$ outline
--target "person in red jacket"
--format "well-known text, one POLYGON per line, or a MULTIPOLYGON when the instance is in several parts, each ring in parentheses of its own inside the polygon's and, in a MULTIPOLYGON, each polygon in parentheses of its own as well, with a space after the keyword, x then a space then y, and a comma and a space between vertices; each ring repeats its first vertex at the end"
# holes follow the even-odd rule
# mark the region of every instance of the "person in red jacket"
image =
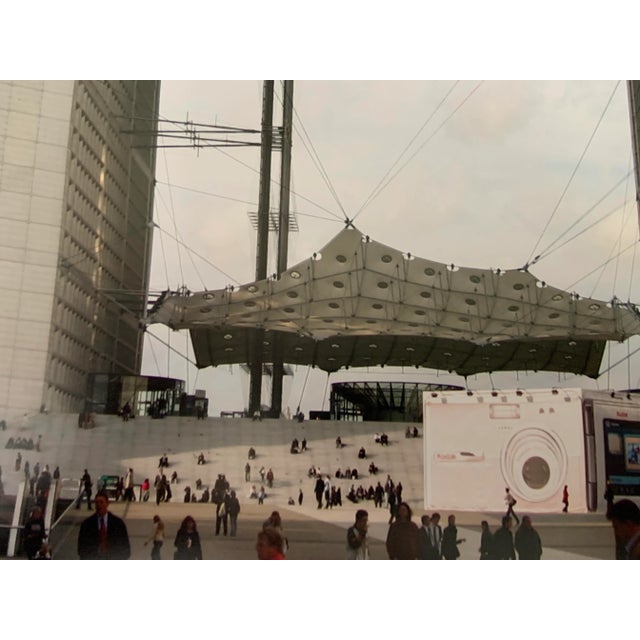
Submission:
POLYGON ((284 560, 285 558, 283 551, 283 547, 284 543, 283 538, 279 531, 271 527, 267 527, 258 533, 256 547, 259 560, 284 560))

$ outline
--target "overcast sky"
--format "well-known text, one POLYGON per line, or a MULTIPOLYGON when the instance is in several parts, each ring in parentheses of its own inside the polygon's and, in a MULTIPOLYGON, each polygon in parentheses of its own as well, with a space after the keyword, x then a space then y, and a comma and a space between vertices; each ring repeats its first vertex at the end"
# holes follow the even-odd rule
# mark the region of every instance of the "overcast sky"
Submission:
MULTIPOLYGON (((362 232, 383 243, 421 257, 469 267, 510 269, 522 266, 534 255, 545 255, 530 271, 551 285, 602 299, 638 300, 638 287, 631 277, 634 249, 625 251, 618 260, 609 260, 637 239, 637 225, 626 82, 431 81, 296 81, 294 85, 294 123, 291 209, 295 210, 300 231, 290 237, 289 266, 321 249, 343 226, 347 215, 362 232), (595 222, 594 226, 564 246, 558 246, 595 222)), ((156 224, 151 290, 185 286, 194 291, 253 281, 255 270, 255 233, 247 213, 257 209, 260 153, 258 146, 235 149, 159 149, 157 159, 156 224)), ((179 81, 162 83, 160 116, 170 119, 260 129, 263 81, 179 81)), ((147 337, 143 373, 188 379, 188 389, 206 388, 213 416, 221 410, 242 409, 247 404, 248 380, 236 366, 198 371, 156 341, 147 337)), ((283 407, 328 410, 327 374, 313 369, 303 393, 307 369, 299 366, 293 379, 286 379, 283 407)), ((328 383, 344 380, 435 380, 438 372, 385 370, 352 370, 331 375, 328 383)), ((590 380, 512 373, 492 377, 497 387, 557 384, 593 387, 590 380)), ((637 357, 601 377, 599 387, 638 385, 637 357)), ((149 330, 184 354, 188 343, 186 336, 155 325, 149 330)), ((603 370, 635 348, 634 341, 605 354, 603 370)), ((272 208, 278 204, 279 153, 273 156, 272 208)), ((281 85, 277 82, 274 123, 281 123, 281 85)), ((488 375, 468 379, 472 388, 491 387, 488 375)), ((461 378, 439 374, 437 380, 461 383, 461 378)))

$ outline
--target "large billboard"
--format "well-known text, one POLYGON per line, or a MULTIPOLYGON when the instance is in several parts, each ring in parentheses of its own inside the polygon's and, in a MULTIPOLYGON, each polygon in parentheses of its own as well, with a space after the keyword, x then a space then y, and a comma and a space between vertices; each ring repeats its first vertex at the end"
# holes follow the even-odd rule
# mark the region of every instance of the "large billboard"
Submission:
POLYGON ((580 389, 424 393, 425 508, 431 510, 439 509, 505 511, 506 487, 517 500, 516 511, 533 513, 556 512, 561 511, 564 486, 568 487, 571 513, 588 511, 582 396, 580 389))

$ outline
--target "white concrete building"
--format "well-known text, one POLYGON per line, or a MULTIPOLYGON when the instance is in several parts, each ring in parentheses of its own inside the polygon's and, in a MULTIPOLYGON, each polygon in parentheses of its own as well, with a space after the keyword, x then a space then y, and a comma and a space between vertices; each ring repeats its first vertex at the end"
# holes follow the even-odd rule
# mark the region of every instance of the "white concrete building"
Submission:
POLYGON ((146 299, 151 251, 155 156, 153 132, 157 126, 160 84, 156 81, 0 81, 0 300, 0 417, 12 422, 39 411, 66 412, 83 410, 89 373, 139 374, 143 342, 138 319, 146 299))

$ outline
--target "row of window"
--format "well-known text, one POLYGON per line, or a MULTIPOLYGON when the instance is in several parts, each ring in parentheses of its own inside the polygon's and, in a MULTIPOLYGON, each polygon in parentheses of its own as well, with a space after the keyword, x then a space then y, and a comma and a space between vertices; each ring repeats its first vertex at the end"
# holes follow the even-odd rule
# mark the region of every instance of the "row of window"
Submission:
POLYGON ((76 393, 71 393, 58 388, 50 383, 46 396, 45 402, 45 406, 54 412, 65 413, 75 413, 81 410, 84 400, 84 393, 80 392, 76 393))

